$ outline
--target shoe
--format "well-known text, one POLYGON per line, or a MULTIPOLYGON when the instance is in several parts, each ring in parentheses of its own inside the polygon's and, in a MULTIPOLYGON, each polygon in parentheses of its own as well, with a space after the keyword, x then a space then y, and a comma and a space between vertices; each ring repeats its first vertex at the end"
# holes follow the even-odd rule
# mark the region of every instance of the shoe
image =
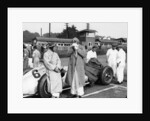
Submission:
POLYGON ((122 84, 124 82, 117 82, 117 84, 122 84))
POLYGON ((82 96, 77 96, 77 98, 82 98, 82 96))

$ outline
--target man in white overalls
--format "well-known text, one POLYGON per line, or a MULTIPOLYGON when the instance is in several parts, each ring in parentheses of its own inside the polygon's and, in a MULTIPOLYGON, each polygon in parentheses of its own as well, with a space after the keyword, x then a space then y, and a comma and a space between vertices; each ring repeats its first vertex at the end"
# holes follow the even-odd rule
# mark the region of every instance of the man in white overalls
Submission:
POLYGON ((60 96, 61 91, 62 93, 62 83, 60 71, 62 67, 61 66, 61 61, 57 53, 55 52, 54 51, 55 43, 52 43, 51 41, 51 43, 47 45, 48 49, 44 54, 43 59, 44 64, 46 69, 47 78, 48 88, 48 93, 49 91, 52 95, 52 98, 59 98, 60 96))
POLYGON ((117 61, 116 63, 117 59, 118 51, 116 49, 116 45, 114 44, 112 44, 112 48, 108 49, 107 53, 106 53, 108 65, 109 66, 113 69, 113 75, 115 79, 116 77, 116 73, 117 65, 117 61))
POLYGON ((124 76, 125 62, 126 58, 126 54, 124 50, 123 50, 121 45, 119 45, 118 48, 117 62, 117 74, 116 72, 117 76, 117 80, 119 84, 123 82, 124 76))

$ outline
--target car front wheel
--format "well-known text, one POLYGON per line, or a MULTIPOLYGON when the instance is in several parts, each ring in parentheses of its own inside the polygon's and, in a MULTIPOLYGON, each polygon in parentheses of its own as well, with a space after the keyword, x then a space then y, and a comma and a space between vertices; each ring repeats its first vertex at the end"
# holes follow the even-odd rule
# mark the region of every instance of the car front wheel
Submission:
POLYGON ((106 85, 110 84, 113 78, 113 71, 111 67, 107 66, 105 66, 102 71, 100 77, 101 75, 101 83, 105 85, 106 85))
POLYGON ((47 76, 45 73, 40 80, 39 82, 38 89, 39 94, 41 98, 51 98, 52 97, 51 93, 48 92, 47 81, 47 76))

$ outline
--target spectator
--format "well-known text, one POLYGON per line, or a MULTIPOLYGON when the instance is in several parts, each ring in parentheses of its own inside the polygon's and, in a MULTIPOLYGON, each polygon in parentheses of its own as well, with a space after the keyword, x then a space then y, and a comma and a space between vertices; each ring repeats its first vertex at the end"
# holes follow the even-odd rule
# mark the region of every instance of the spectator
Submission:
POLYGON ((40 61, 41 55, 38 49, 37 50, 37 46, 32 47, 34 48, 33 55, 32 53, 33 61, 33 68, 38 67, 39 67, 39 63, 40 61))
POLYGON ((79 40, 77 38, 73 38, 73 42, 74 42, 71 47, 71 54, 68 65, 68 69, 66 77, 66 83, 70 85, 71 87, 71 94, 72 96, 70 97, 74 97, 81 98, 82 95, 84 95, 84 90, 83 86, 85 85, 85 74, 84 65, 85 61, 84 63, 84 58, 86 57, 86 53, 85 48, 81 45, 79 44, 79 40))
POLYGON ((97 58, 97 53, 96 52, 97 46, 95 46, 97 45, 93 46, 91 50, 87 52, 87 58, 86 56, 87 60, 86 60, 88 64, 88 61, 92 58, 97 58))
POLYGON ((88 48, 86 44, 85 47, 86 53, 88 50, 88 48))
POLYGON ((125 62, 126 58, 126 54, 124 50, 123 50, 121 45, 119 45, 118 48, 117 63, 117 74, 116 72, 117 76, 117 80, 119 84, 122 83, 123 83, 124 76, 125 62))
POLYGON ((29 67, 28 63, 29 57, 29 52, 24 44, 23 45, 23 70, 27 69, 29 67))
POLYGON ((47 79, 48 85, 48 93, 49 91, 52 95, 52 98, 59 98, 60 96, 61 91, 62 93, 62 83, 60 71, 62 67, 61 66, 61 61, 57 53, 54 52, 54 50, 55 44, 53 43, 51 43, 47 45, 48 49, 44 54, 43 58, 44 64, 46 68, 47 79))
POLYGON ((114 44, 112 44, 112 48, 108 49, 106 54, 107 58, 108 66, 110 66, 113 70, 113 78, 116 79, 116 74, 117 64, 116 60, 117 62, 117 57, 118 51, 116 49, 116 45, 114 44))

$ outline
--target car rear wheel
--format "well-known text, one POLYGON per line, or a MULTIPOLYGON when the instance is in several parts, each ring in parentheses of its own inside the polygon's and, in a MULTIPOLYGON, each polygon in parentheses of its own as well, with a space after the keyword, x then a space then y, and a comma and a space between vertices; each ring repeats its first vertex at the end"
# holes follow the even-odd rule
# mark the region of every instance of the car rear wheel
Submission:
POLYGON ((113 78, 113 71, 111 67, 107 66, 105 66, 102 71, 100 77, 101 75, 101 83, 105 85, 106 85, 110 84, 113 78))
POLYGON ((51 98, 52 97, 51 93, 48 92, 47 85, 47 76, 45 73, 40 80, 39 82, 38 89, 39 94, 41 98, 51 98))

